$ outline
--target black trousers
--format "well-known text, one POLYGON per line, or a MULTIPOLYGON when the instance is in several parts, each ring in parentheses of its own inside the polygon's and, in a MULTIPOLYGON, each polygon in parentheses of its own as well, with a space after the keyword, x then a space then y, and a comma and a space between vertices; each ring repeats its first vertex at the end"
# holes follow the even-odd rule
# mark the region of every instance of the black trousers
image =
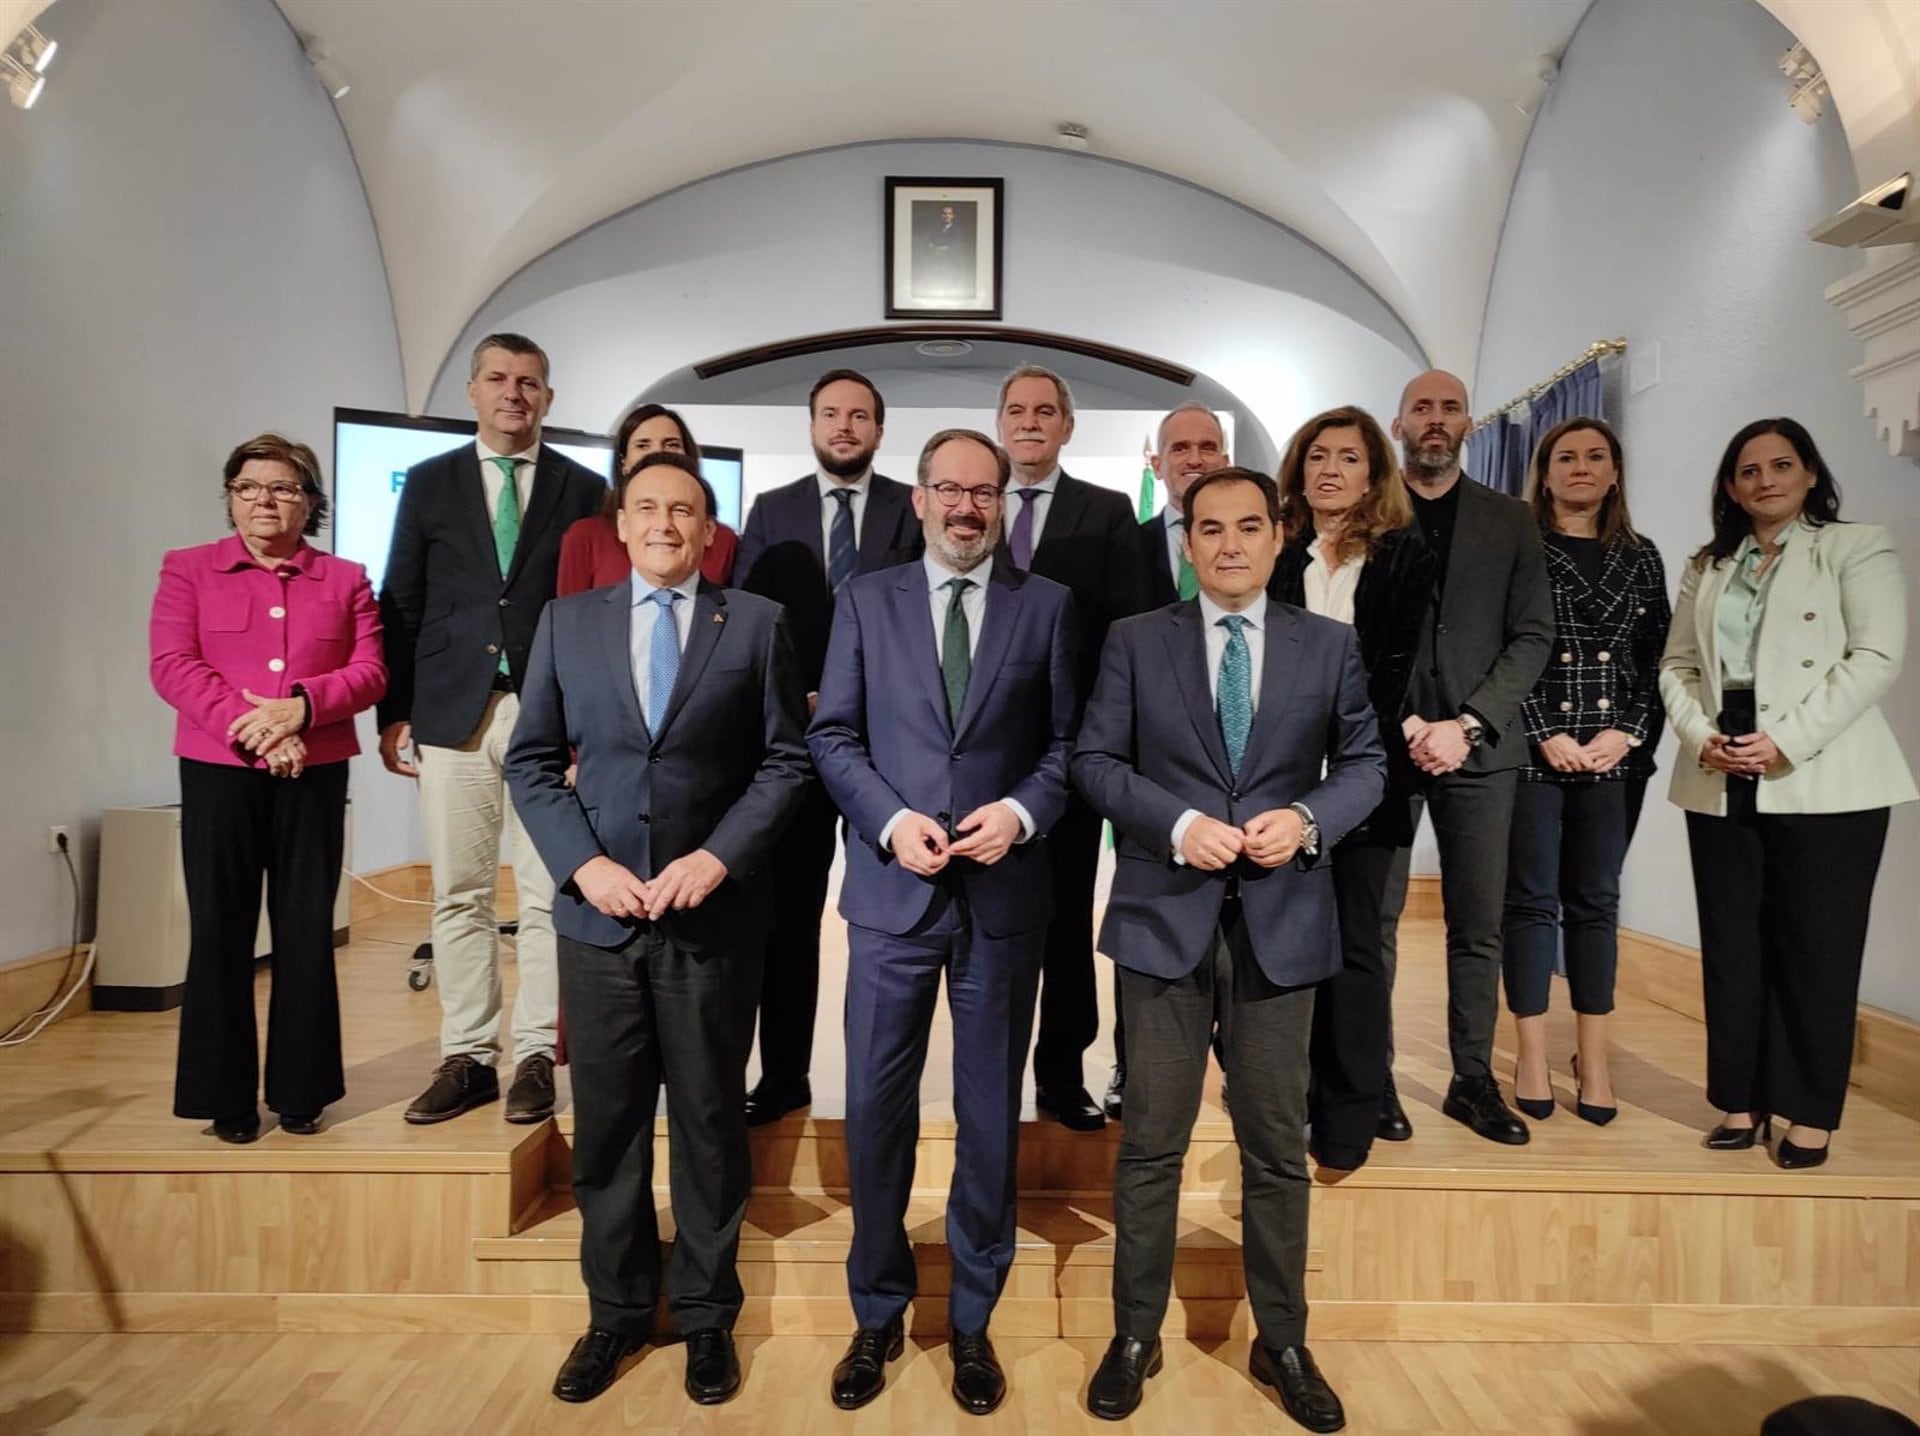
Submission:
POLYGON ((1756 811, 1754 780, 1728 779, 1728 815, 1686 814, 1700 928, 1707 1041, 1707 1097, 1721 1111, 1766 1113, 1826 1131, 1839 1127, 1851 1065, 1859 984, 1872 892, 1888 829, 1888 809, 1826 814, 1769 814, 1756 811))
POLYGON ((1511 831, 1507 881, 1503 963, 1508 1007, 1518 1017, 1545 1014, 1556 960, 1563 950, 1573 1011, 1587 1016, 1612 1012, 1617 968, 1620 875, 1627 848, 1627 781, 1519 782, 1511 831))
POLYGON ((649 1334, 661 1282, 659 1235, 652 1188, 655 1115, 662 1083, 666 1084, 671 1202, 676 1231, 665 1280, 670 1308, 681 1333, 732 1326, 744 1297, 736 1269, 739 1232, 751 1186, 751 1166, 744 1110, 744 1071, 752 1037, 754 998, 760 987, 761 942, 693 954, 672 944, 651 924, 643 924, 623 948, 609 950, 557 935, 559 983, 566 1012, 574 1099, 573 1187, 583 1222, 581 1263, 593 1326, 636 1336, 649 1334))
POLYGON ((1377 1130, 1385 1080, 1389 1068, 1391 985, 1384 957, 1382 911, 1397 848, 1363 839, 1340 843, 1332 853, 1332 870, 1342 943, 1342 970, 1316 990, 1311 1036, 1311 1082, 1309 1105, 1312 1152, 1325 1165, 1351 1170, 1365 1163, 1377 1130))
POLYGON ((1122 968, 1118 977, 1131 1048, 1123 1134, 1113 1177, 1116 1242, 1113 1290, 1116 1335, 1145 1341, 1158 1336, 1168 1306, 1178 1228, 1182 1166, 1199 1110, 1210 1041, 1217 1026, 1224 1040, 1224 1066, 1233 1096, 1230 1112, 1242 1165, 1244 1262, 1249 1296, 1261 1341, 1274 1348, 1304 1342, 1307 1317, 1305 1289, 1309 1196, 1305 1141, 1309 1042, 1316 988, 1275 986, 1254 959, 1237 903, 1229 902, 1210 954, 1191 973, 1172 981, 1122 968))
POLYGON ((1051 1092, 1070 1092, 1084 1085, 1083 1056, 1099 1030, 1093 942, 1094 892, 1104 820, 1079 797, 1070 795, 1064 814, 1047 837, 1054 896, 1054 913, 1046 935, 1033 1062, 1035 1085, 1051 1092))
POLYGON ((256 1112, 260 1068, 254 994, 254 950, 264 879, 273 950, 264 1082, 267 1105, 280 1114, 315 1115, 345 1094, 334 958, 332 910, 343 857, 348 764, 343 761, 309 768, 297 779, 277 778, 262 770, 180 759, 183 876, 189 906, 190 948, 180 1027, 174 1113, 183 1118, 240 1118, 256 1112))
POLYGON ((820 934, 841 815, 822 785, 811 784, 799 812, 785 832, 770 872, 774 922, 759 983, 759 1048, 763 1081, 782 1087, 809 1079, 818 995, 820 934))

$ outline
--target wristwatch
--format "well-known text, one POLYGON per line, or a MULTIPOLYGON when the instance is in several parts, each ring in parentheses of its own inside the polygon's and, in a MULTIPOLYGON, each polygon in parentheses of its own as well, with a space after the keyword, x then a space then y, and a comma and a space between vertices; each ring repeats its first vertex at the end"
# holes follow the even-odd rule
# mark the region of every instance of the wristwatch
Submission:
POLYGON ((1299 847, 1299 851, 1310 856, 1318 856, 1320 849, 1320 830, 1312 813, 1304 804, 1296 802, 1289 805, 1290 810, 1297 814, 1303 822, 1303 832, 1299 847))
POLYGON ((1456 719, 1470 748, 1478 745, 1482 740, 1484 733, 1484 725, 1478 717, 1469 712, 1462 712, 1456 719))

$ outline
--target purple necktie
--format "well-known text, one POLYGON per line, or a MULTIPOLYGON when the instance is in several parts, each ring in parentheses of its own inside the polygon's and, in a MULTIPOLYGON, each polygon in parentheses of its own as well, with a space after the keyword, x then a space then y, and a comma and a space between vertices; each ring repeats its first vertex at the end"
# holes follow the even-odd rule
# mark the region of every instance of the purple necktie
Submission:
POLYGON ((1033 543, 1034 513, 1040 490, 1029 487, 1018 487, 1013 490, 1013 496, 1022 501, 1014 522, 1009 541, 1014 564, 1022 571, 1031 567, 1033 543))

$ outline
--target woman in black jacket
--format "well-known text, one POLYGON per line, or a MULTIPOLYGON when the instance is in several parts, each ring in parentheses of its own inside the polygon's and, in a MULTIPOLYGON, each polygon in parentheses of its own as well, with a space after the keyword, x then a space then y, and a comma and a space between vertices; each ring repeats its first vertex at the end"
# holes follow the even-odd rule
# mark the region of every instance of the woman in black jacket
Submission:
POLYGON ((1536 1121, 1553 1115, 1545 1018, 1557 949, 1563 952, 1577 1029, 1576 1114, 1602 1126, 1616 1114, 1608 1067, 1607 1034, 1616 967, 1620 875, 1631 833, 1629 793, 1637 757, 1658 737, 1658 664, 1670 617, 1662 560, 1654 546, 1634 532, 1628 515, 1620 440, 1604 422, 1577 416, 1548 431, 1534 452, 1528 498, 1542 532, 1555 610, 1556 638, 1546 669, 1522 708, 1530 750, 1520 773, 1510 837, 1504 928, 1504 974, 1508 1006, 1517 1019, 1516 1107, 1536 1121))
POLYGON ((1430 610, 1437 566, 1419 534, 1390 443, 1375 419, 1356 407, 1342 407, 1315 416, 1293 436, 1279 473, 1286 541, 1268 591, 1272 597, 1354 625, 1390 766, 1386 795, 1370 817, 1336 846, 1331 854, 1345 965, 1316 995, 1312 1036, 1311 1151, 1321 1165, 1350 1170, 1364 1164, 1379 1127, 1384 1100, 1393 1091, 1389 1063, 1391 988, 1381 957, 1382 903, 1395 852, 1413 842, 1412 794, 1415 774, 1401 731, 1407 689, 1424 619, 1430 610))

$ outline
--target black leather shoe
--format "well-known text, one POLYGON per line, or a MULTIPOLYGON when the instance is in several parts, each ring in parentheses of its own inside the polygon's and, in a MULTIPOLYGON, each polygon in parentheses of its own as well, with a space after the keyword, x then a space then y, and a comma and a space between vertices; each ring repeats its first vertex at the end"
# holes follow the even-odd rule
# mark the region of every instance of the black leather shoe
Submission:
POLYGON ((215 1119, 211 1126, 212 1133, 223 1142, 235 1145, 247 1145, 257 1140, 261 1132, 261 1120, 257 1112, 236 1117, 215 1119))
POLYGON ((1393 1079, 1390 1074, 1383 1090, 1381 1109, 1376 1133, 1377 1139, 1396 1142, 1409 1141, 1414 1131, 1399 1098, 1393 1079))
POLYGON ((687 1360, 685 1386, 688 1396, 698 1404, 713 1405, 728 1401, 738 1390, 741 1383, 741 1373, 731 1332, 725 1329, 713 1328, 688 1333, 685 1341, 687 1360))
POLYGON ((498 1078, 493 1068, 464 1053, 444 1059, 436 1070, 432 1084, 405 1110, 404 1119, 411 1124, 432 1124, 450 1119, 499 1098, 498 1078))
POLYGON ((1108 1420, 1123 1420, 1141 1404, 1145 1380, 1161 1372, 1163 1364, 1163 1349, 1159 1338, 1144 1341, 1116 1336, 1111 1342, 1090 1384, 1087 1397, 1087 1408, 1094 1416, 1108 1420))
POLYGON ((590 1401, 604 1392, 617 1376, 622 1362, 640 1350, 645 1343, 645 1337, 634 1337, 600 1328, 590 1328, 575 1344, 556 1377, 551 1393, 560 1400, 573 1403, 590 1401))
POLYGON ((1115 1064, 1102 1104, 1105 1114, 1110 1121, 1119 1122, 1123 1120, 1123 1099, 1126 1071, 1124 1064, 1115 1064))
POLYGON ((843 1356, 832 1372, 831 1391, 834 1404, 844 1410, 858 1409, 874 1399, 885 1387, 885 1364, 900 1357, 904 1349, 904 1330, 902 1320, 896 1318, 884 1327, 858 1329, 843 1356))
POLYGON ((771 1083, 763 1079, 746 1097, 745 1108, 746 1125, 751 1128, 765 1125, 778 1120, 794 1111, 809 1107, 812 1102, 810 1082, 804 1078, 797 1083, 771 1083))
POLYGON ((1830 1133, 1828 1143, 1818 1148, 1803 1147, 1783 1136, 1775 1148, 1775 1157, 1778 1167, 1787 1170, 1796 1170, 1817 1167, 1827 1162, 1831 1143, 1830 1133))
POLYGON ((536 1053, 517 1064, 514 1080, 507 1091, 503 1117, 507 1122, 517 1124, 533 1124, 550 1118, 554 1113, 556 1101, 553 1058, 548 1054, 536 1053))
POLYGON ((316 1134, 320 1129, 321 1114, 296 1114, 282 1113, 279 1119, 279 1125, 282 1131, 294 1135, 306 1136, 316 1134))
POLYGON ((1004 1374, 987 1335, 983 1332, 972 1334, 953 1332, 950 1338, 950 1351, 955 1366, 951 1390, 956 1402, 969 1414, 980 1416, 991 1414, 1004 1400, 1007 1388, 1004 1374))
POLYGON ((1506 1105, 1493 1078, 1464 1078, 1456 1076, 1451 1082, 1442 1107, 1443 1114, 1466 1125, 1478 1135, 1490 1141, 1510 1145, 1524 1145, 1530 1141, 1530 1130, 1506 1105))
POLYGON ((1250 1369, 1255 1378, 1277 1390, 1283 1407, 1296 1422, 1314 1432, 1335 1432, 1344 1428, 1344 1409, 1339 1399, 1319 1371, 1307 1347, 1300 1345, 1270 1350, 1256 1339, 1251 1352, 1250 1369))
POLYGON ((1036 1109, 1040 1114, 1051 1118, 1067 1129, 1080 1132, 1099 1131, 1106 1125, 1106 1114, 1083 1086, 1069 1089, 1036 1088, 1036 1109))
POLYGON ((1747 1150, 1755 1145, 1756 1140, 1766 1141, 1771 1139, 1771 1119, 1769 1115, 1751 1126, 1735 1127, 1720 1123, 1705 1137, 1703 1145, 1710 1150, 1747 1150))

